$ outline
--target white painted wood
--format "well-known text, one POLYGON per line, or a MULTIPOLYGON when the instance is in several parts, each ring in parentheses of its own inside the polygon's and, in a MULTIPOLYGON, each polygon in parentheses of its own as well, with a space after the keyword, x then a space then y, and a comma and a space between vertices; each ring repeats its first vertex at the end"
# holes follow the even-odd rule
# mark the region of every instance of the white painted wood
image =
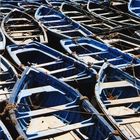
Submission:
POLYGON ((132 97, 130 98, 121 99, 109 100, 107 101, 108 103, 104 105, 118 105, 130 103, 140 102, 140 97, 132 97))
POLYGON ((114 107, 108 108, 108 111, 109 115, 114 116, 122 117, 120 116, 122 116, 135 114, 135 111, 134 110, 124 106, 120 106, 118 107, 114 107))
POLYGON ((62 105, 51 107, 40 109, 27 112, 21 113, 19 111, 19 114, 27 114, 29 115, 24 115, 24 116, 17 118, 20 119, 29 117, 33 117, 41 115, 55 112, 59 111, 64 110, 75 108, 79 107, 77 106, 79 105, 72 105, 64 104, 66 105, 62 105))
MULTIPOLYGON (((38 134, 35 137, 37 138, 37 136, 47 136, 63 133, 77 129, 84 127, 90 126, 95 124, 93 123, 88 122, 88 119, 86 123, 85 120, 82 124, 82 122, 73 124, 67 124, 61 123, 63 122, 54 116, 48 116, 46 117, 40 117, 32 119, 30 123, 26 133, 29 134, 38 134), (37 126, 39 127, 36 127, 37 126)), ((34 137, 34 136, 32 136, 32 140, 34 137)))
POLYGON ((132 123, 138 123, 139 122, 140 124, 140 117, 129 117, 131 118, 122 119, 122 121, 117 124, 122 125, 132 123))
POLYGON ((37 87, 34 88, 26 89, 21 90, 19 94, 18 93, 18 98, 17 103, 19 103, 21 99, 21 98, 29 96, 33 94, 44 92, 46 91, 46 94, 48 92, 57 91, 62 94, 65 95, 65 93, 49 85, 45 86, 37 87))
MULTIPOLYGON (((33 118, 27 130, 27 134, 30 133, 34 132, 35 131, 41 131, 45 129, 46 131, 46 129, 50 129, 54 127, 56 127, 57 130, 57 127, 61 127, 61 126, 65 125, 61 120, 54 116, 50 116, 48 117, 42 117, 34 119, 33 118), (39 127, 36 127, 37 126, 39 127)), ((53 137, 46 140, 80 140, 80 138, 72 131, 68 132, 67 132, 58 136, 53 137)))
POLYGON ((121 87, 134 86, 132 84, 124 80, 125 81, 121 81, 109 82, 99 83, 101 88, 103 89, 108 88, 112 88, 121 87))

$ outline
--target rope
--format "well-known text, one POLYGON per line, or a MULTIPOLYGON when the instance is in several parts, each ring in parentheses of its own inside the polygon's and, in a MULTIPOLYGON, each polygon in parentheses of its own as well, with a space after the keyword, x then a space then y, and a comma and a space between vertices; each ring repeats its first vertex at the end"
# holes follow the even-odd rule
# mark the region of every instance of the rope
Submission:
POLYGON ((15 139, 18 140, 24 140, 26 139, 22 136, 19 136, 15 139))
POLYGON ((0 116, 3 116, 9 112, 9 111, 17 108, 17 105, 13 104, 9 104, 9 102, 4 109, 2 113, 0 113, 0 116))

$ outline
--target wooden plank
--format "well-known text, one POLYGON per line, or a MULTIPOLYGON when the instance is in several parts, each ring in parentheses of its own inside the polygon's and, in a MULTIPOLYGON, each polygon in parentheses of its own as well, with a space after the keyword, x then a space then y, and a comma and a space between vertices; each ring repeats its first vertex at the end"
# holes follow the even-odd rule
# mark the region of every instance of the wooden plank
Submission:
POLYGON ((100 8, 93 8, 95 9, 90 9, 89 8, 90 12, 101 11, 104 9, 100 8))
POLYGON ((36 131, 34 132, 35 131, 31 132, 27 132, 27 134, 31 135, 31 134, 35 134, 34 133, 38 135, 32 135, 31 137, 31 139, 34 139, 39 137, 48 136, 59 134, 71 131, 76 129, 80 129, 81 128, 91 126, 95 124, 91 122, 90 123, 87 119, 86 121, 78 123, 72 124, 68 124, 70 125, 66 124, 60 125, 55 128, 55 125, 54 125, 49 129, 45 129, 41 128, 43 129, 37 132, 36 131))
POLYGON ((122 23, 128 22, 131 22, 131 19, 125 19, 123 20, 118 21, 122 23))
POLYGON ((92 20, 88 19, 90 20, 85 19, 87 20, 80 20, 79 22, 83 23, 92 22, 92 20))
POLYGON ((35 88, 25 89, 21 90, 18 96, 18 100, 17 103, 19 103, 21 99, 21 98, 29 96, 33 94, 44 92, 47 91, 45 92, 57 91, 62 94, 64 95, 66 94, 61 91, 49 85, 46 86, 36 87, 35 88))
POLYGON ((8 33, 13 33, 11 34, 20 33, 30 33, 42 31, 38 29, 29 30, 31 29, 27 30, 28 29, 24 30, 18 30, 7 32, 8 33))
POLYGON ((0 81, 0 85, 7 84, 14 84, 16 82, 14 81, 0 81))
POLYGON ((8 22, 11 21, 9 22, 13 21, 17 22, 18 21, 25 21, 32 22, 26 18, 10 18, 9 17, 8 22))
POLYGON ((70 70, 72 70, 77 69, 75 67, 71 67, 69 68, 65 68, 54 70, 49 72, 49 74, 53 74, 63 72, 70 70))
POLYGON ((72 14, 70 13, 78 14, 80 12, 76 11, 66 11, 62 13, 67 14, 72 14))
POLYGON ((95 56, 99 54, 107 54, 108 52, 104 50, 98 50, 101 52, 90 53, 92 52, 83 54, 77 55, 80 57, 92 55, 96 55, 95 56))
POLYGON ((137 113, 132 109, 128 107, 122 106, 118 106, 116 107, 110 107, 108 108, 108 112, 111 116, 115 117, 119 116, 118 117, 128 116, 126 115, 133 115, 137 113))
POLYGON ((122 18, 122 16, 120 15, 116 15, 118 16, 109 17, 106 19, 112 19, 110 20, 118 18, 122 18))
POLYGON ((108 88, 112 88, 121 87, 134 86, 132 84, 124 80, 120 81, 110 82, 99 83, 99 86, 103 89, 108 88))
POLYGON ((68 28, 73 26, 71 24, 61 25, 58 24, 58 25, 53 26, 48 29, 55 29, 59 28, 58 29, 63 27, 66 28, 64 27, 68 28))
MULTIPOLYGON (((73 131, 69 131, 71 132, 68 132, 64 134, 62 134, 58 136, 52 137, 54 138, 49 138, 49 140, 80 140, 82 139, 77 136, 79 135, 76 135, 73 131)), ((46 139, 45 138, 45 140, 46 140, 46 139)), ((88 140, 89 140, 89 139, 88 138, 88 140)))
MULTIPOLYGON (((41 117, 32 119, 27 130, 28 135, 30 133, 45 131, 49 129, 51 129, 55 127, 55 128, 63 126, 65 126, 65 125, 61 120, 54 116, 50 116, 46 117, 41 117), (35 127, 38 126, 37 128, 35 127)), ((67 140, 65 139, 72 140, 81 140, 73 131, 69 131, 69 132, 64 133, 60 135, 49 137, 49 139, 44 139, 47 140, 64 140, 62 139, 67 140)))
POLYGON ((95 29, 97 25, 98 28, 102 28, 102 27, 100 27, 100 26, 104 25, 104 26, 106 26, 104 23, 97 23, 93 21, 91 23, 88 24, 89 26, 93 26, 95 29), (99 27, 98 26, 99 26, 99 27))
POLYGON ((133 51, 137 51, 140 50, 140 47, 137 47, 135 48, 123 50, 122 51, 126 53, 129 52, 133 51))
MULTIPOLYGON (((45 24, 45 26, 48 26, 50 30, 50 28, 55 28, 55 26, 61 25, 61 28, 63 25, 61 25, 61 23, 63 23, 64 22, 64 19, 60 19, 60 20, 45 20, 45 21, 42 21, 43 24, 45 24), (49 25, 46 25, 46 24, 49 24, 49 25), (53 24, 53 26, 50 25, 53 24), (54 24, 55 23, 55 24, 54 24), (59 23, 60 23, 60 24, 59 23)), ((64 25, 66 25, 65 23, 64 25)), ((69 25, 69 24, 68 25, 69 25)))
POLYGON ((101 16, 104 16, 112 14, 111 12, 105 12, 107 13, 102 13, 100 14, 99 12, 100 17, 101 16))
POLYGON ((55 112, 65 110, 79 107, 79 105, 74 105, 64 104, 66 105, 62 105, 51 107, 40 109, 35 110, 26 112, 22 113, 24 112, 19 113, 21 112, 17 112, 20 114, 25 116, 23 116, 18 118, 19 119, 21 119, 29 117, 35 117, 41 115, 55 112), (29 115, 26 115, 27 114, 29 115))
POLYGON ((106 101, 105 105, 109 106, 112 105, 120 105, 124 104, 133 103, 140 102, 140 97, 133 97, 129 98, 121 99, 110 100, 106 101))
POLYGON ((81 56, 80 60, 84 61, 84 63, 88 64, 89 63, 96 64, 97 62, 97 64, 101 61, 97 61, 99 60, 94 58, 95 57, 89 56, 81 56))
MULTIPOLYGON (((18 33, 17 36, 15 36, 11 34, 10 36, 15 39, 19 39, 30 38, 40 37, 40 35, 27 35, 29 34, 25 35, 24 34, 22 35, 21 36, 22 32, 19 37, 18 33)), ((16 35, 16 34, 15 33, 15 35, 16 35)))
POLYGON ((75 79, 79 77, 84 77, 82 76, 86 75, 86 73, 81 73, 83 74, 78 74, 67 77, 64 77, 60 78, 60 80, 65 81, 72 79, 75 79))
POLYGON ((46 63, 38 64, 33 65, 38 68, 39 67, 43 67, 51 65, 59 64, 64 62, 65 61, 61 61, 57 60, 57 61, 50 62, 46 63))
POLYGON ((139 135, 138 137, 137 135, 137 139, 139 137, 140 139, 140 123, 134 123, 130 125, 132 126, 131 127, 134 129, 135 129, 135 130, 139 135))
POLYGON ((0 90, 0 96, 3 95, 11 94, 12 93, 7 90, 0 90))
MULTIPOLYGON (((128 37, 128 40, 119 39, 121 40, 119 41, 121 41, 132 46, 138 47, 136 48, 139 49, 140 49, 140 48, 139 44, 136 44, 136 42, 130 42, 128 37)), ((137 49, 133 47, 134 48, 130 48, 133 50, 137 49)))
MULTIPOLYGON (((87 16, 83 15, 77 15, 75 16, 71 16, 72 19, 76 20, 80 18, 80 19, 85 18, 89 18, 87 16)), ((79 14, 80 14, 80 13, 79 12, 79 14)))
POLYGON ((59 15, 51 14, 48 14, 44 15, 39 15, 39 19, 42 18, 51 18, 49 17, 53 18, 52 17, 61 19, 62 17, 59 15))
POLYGON ((104 42, 110 44, 115 43, 120 41, 120 39, 107 39, 105 40, 104 41, 104 42))
POLYGON ((33 27, 37 27, 33 24, 17 24, 15 25, 6 25, 7 28, 12 27, 12 28, 23 27, 29 27, 27 28, 33 27))
POLYGON ((131 139, 133 140, 135 137, 128 128, 127 125, 123 125, 119 126, 120 129, 125 132, 128 136, 129 137, 133 138, 131 139))
POLYGON ((134 136, 135 137, 139 137, 139 135, 136 131, 135 128, 132 127, 131 124, 128 124, 126 125, 130 131, 134 136))
POLYGON ((139 122, 140 124, 140 117, 129 117, 131 118, 122 119, 118 119, 118 122, 116 122, 120 125, 129 124, 134 123, 138 123, 139 122))

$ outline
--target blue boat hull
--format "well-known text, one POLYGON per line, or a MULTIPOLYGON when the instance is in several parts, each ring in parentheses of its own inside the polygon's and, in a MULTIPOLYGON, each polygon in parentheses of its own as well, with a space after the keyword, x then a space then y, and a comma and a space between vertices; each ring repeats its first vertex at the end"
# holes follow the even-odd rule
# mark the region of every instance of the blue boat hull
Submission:
POLYGON ((26 66, 33 66, 44 71, 53 75, 61 80, 66 82, 74 87, 79 90, 80 90, 80 92, 84 94, 87 93, 86 96, 90 97, 93 95, 91 94, 94 89, 94 85, 96 81, 96 72, 94 69, 90 69, 85 65, 80 62, 77 61, 47 46, 37 42, 33 42, 23 47, 15 45, 13 45, 7 46, 7 51, 8 49, 9 54, 18 67, 19 67, 23 70, 25 67, 26 66), (86 92, 83 92, 87 89, 85 88, 89 88, 90 89, 86 92))
POLYGON ((108 46, 105 44, 95 40, 87 38, 82 38, 78 39, 74 39, 76 40, 69 39, 65 40, 61 40, 62 47, 72 56, 81 61, 84 63, 85 63, 91 67, 96 68, 94 69, 99 70, 105 61, 115 66, 116 67, 121 68, 129 66, 133 64, 136 65, 140 63, 140 60, 135 58, 131 55, 124 53, 118 49, 112 48, 108 45, 108 46))
POLYGON ((73 133, 73 139, 83 139, 87 138, 91 140, 96 140, 94 139, 102 140, 108 138, 116 140, 120 138, 113 135, 113 129, 102 117, 97 115, 98 113, 94 107, 84 98, 76 91, 64 83, 59 81, 55 78, 36 69, 31 68, 27 68, 22 75, 22 77, 17 83, 14 88, 13 93, 10 99, 10 103, 18 105, 17 110, 10 110, 11 116, 10 114, 12 120, 15 120, 15 126, 19 134, 26 139, 30 139, 55 138, 63 136, 63 139, 66 139, 68 134, 69 136, 73 133), (50 118, 53 125, 49 125, 50 122, 46 123, 50 118), (39 125, 36 125, 36 128, 32 127, 37 121, 39 125), (55 123, 53 124, 53 120, 55 123), (40 128, 39 126, 43 126, 40 128))
MULTIPOLYGON (((96 84, 95 91, 95 95, 98 103, 100 107, 110 121, 122 135, 123 136, 127 139, 138 139, 139 137, 139 128, 136 126, 139 126, 139 107, 140 101, 139 94, 140 88, 139 90, 140 85, 140 81, 136 78, 134 72, 132 77, 129 74, 122 71, 118 69, 116 69, 106 64, 104 64, 99 73, 98 83, 96 84), (133 130, 134 131, 129 131, 129 130, 133 130), (137 131, 137 135, 135 135, 136 133, 137 131)), ((133 70, 133 65, 132 68, 133 70)))

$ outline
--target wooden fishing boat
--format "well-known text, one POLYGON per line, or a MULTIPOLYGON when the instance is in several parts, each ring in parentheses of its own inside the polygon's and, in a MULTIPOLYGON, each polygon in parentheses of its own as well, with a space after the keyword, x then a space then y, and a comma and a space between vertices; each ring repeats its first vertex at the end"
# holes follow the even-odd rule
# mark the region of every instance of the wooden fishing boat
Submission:
POLYGON ((4 50, 6 45, 6 40, 4 35, 0 27, 0 51, 4 50))
POLYGON ((103 112, 107 115, 106 116, 110 121, 122 134, 125 138, 130 140, 139 139, 140 135, 139 126, 140 119, 139 116, 139 102, 140 104, 139 89, 140 81, 136 79, 134 75, 132 76, 131 76, 124 72, 118 69, 116 69, 112 67, 105 64, 101 69, 99 73, 98 83, 96 84, 95 91, 95 95, 98 103, 103 112))
MULTIPOLYGON (((95 75, 96 74, 95 70, 90 69, 85 65, 82 64, 82 63, 75 60, 51 48, 47 46, 37 42, 34 42, 27 45, 21 47, 16 45, 13 45, 7 46, 7 50, 9 54, 13 60, 20 68, 24 69, 26 65, 27 66, 32 66, 41 69, 41 70, 53 75, 61 80, 66 82, 74 87, 79 89, 82 93, 86 90, 88 85, 89 92, 93 91, 94 86, 93 86, 96 80, 95 75)), ((93 95, 88 95, 91 96, 93 95)))
POLYGON ((90 14, 86 10, 82 9, 81 9, 80 5, 79 8, 76 4, 75 6, 69 3, 63 3, 61 6, 60 11, 67 16, 73 20, 79 23, 84 26, 84 27, 88 29, 94 33, 97 33, 95 32, 99 33, 104 32, 109 30, 109 31, 115 28, 116 26, 117 28, 117 25, 106 21, 104 21, 90 14))
POLYGON ((140 55, 140 45, 139 47, 140 41, 140 33, 139 35, 140 29, 138 28, 139 29, 135 28, 137 29, 127 29, 114 32, 105 34, 106 35, 101 35, 99 36, 100 40, 101 40, 112 47, 113 47, 117 48, 126 53, 130 53, 139 58, 140 57, 139 53, 140 55))
POLYGON ((134 59, 131 55, 124 53, 121 51, 117 49, 113 48, 110 47, 105 44, 95 40, 88 38, 80 38, 78 39, 69 39, 61 40, 61 43, 63 47, 66 51, 67 52, 74 57, 79 60, 83 62, 92 67, 94 67, 100 69, 100 68, 106 60, 107 61, 112 64, 116 67, 122 68, 133 64, 139 64, 140 62, 140 60, 138 59, 134 59))
POLYGON ((132 14, 137 16, 140 17, 140 1, 138 0, 129 0, 128 8, 129 10, 132 14))
POLYGON ((0 139, 3 140, 13 140, 9 132, 1 120, 0 121, 0 139))
POLYGON ((45 6, 40 6, 37 10, 35 14, 35 18, 40 22, 42 23, 45 28, 49 31, 54 33, 54 35, 55 33, 58 39, 58 37, 61 38, 73 38, 81 36, 89 36, 93 34, 93 33, 88 30, 76 22, 72 21, 72 20, 65 16, 61 13, 57 11, 52 8, 45 6))
POLYGON ((1 25, 2 25, 2 30, 7 37, 12 43, 13 44, 22 45, 27 44, 33 41, 38 41, 44 43, 48 42, 47 41, 47 35, 45 31, 42 27, 34 18, 29 15, 25 13, 20 11, 21 10, 14 9, 4 18, 1 25))
POLYGON ((129 14, 130 13, 126 11, 124 12, 121 11, 107 6, 102 6, 98 4, 96 4, 96 3, 89 0, 87 7, 88 11, 90 12, 95 16, 100 17, 102 19, 115 23, 122 26, 131 26, 129 25, 134 26, 139 25, 140 21, 139 19, 129 14))
POLYGON ((20 137, 31 140, 34 139, 61 139, 65 140, 69 139, 72 140, 91 139, 89 140, 96 139, 108 139, 115 140, 118 138, 113 135, 114 133, 112 128, 103 118, 99 116, 95 108, 90 104, 88 100, 83 98, 78 92, 69 86, 53 77, 36 69, 31 68, 27 68, 22 75, 22 77, 16 84, 11 97, 9 103, 13 105, 13 104, 17 106, 16 110, 11 108, 10 112, 10 116, 13 121, 18 132, 20 137))
POLYGON ((1 55, 0 56, 0 102, 7 100, 9 98, 9 94, 10 95, 14 85, 17 80, 17 74, 13 66, 1 55))

